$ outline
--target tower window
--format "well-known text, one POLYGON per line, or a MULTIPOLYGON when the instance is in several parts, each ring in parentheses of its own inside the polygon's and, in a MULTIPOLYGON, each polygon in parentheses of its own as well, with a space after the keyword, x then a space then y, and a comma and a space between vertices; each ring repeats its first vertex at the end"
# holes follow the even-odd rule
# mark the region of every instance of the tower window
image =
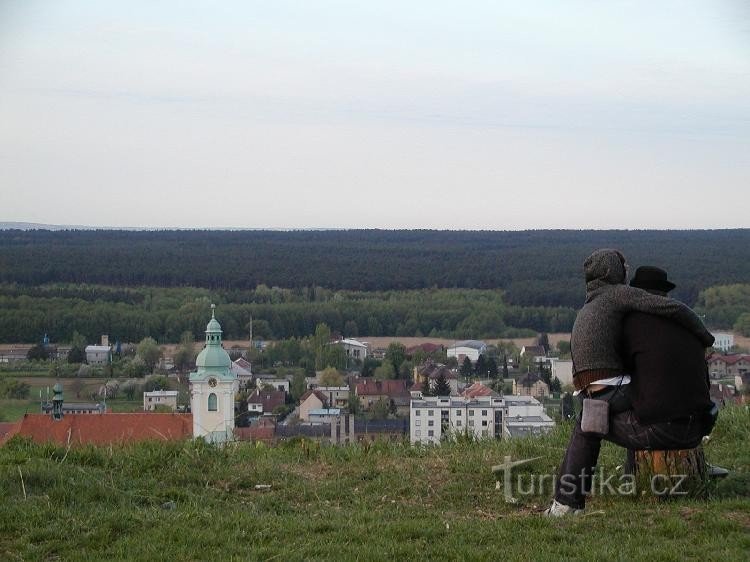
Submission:
POLYGON ((208 398, 208 410, 211 411, 217 411, 218 409, 218 402, 217 397, 215 393, 211 393, 208 398))

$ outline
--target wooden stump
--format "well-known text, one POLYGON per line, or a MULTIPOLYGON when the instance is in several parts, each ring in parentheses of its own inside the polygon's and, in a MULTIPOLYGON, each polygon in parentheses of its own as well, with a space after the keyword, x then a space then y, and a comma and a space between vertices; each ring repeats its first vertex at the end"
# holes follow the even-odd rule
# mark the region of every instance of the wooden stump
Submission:
POLYGON ((708 479, 707 467, 702 446, 700 445, 694 449, 676 450, 640 450, 635 452, 635 474, 637 489, 641 491, 642 495, 649 494, 664 499, 672 497, 702 497, 706 494, 708 479))

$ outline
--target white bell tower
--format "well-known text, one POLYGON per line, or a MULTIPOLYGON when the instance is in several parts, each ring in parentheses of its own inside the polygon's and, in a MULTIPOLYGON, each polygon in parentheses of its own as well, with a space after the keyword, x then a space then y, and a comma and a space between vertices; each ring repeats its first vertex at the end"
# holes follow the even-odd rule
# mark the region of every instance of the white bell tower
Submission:
POLYGON ((222 329, 215 317, 215 305, 211 304, 212 317, 207 326, 205 346, 196 359, 196 371, 190 374, 191 400, 191 408, 193 419, 193 437, 203 437, 207 442, 219 443, 234 440, 234 397, 239 387, 237 378, 231 369, 231 359, 222 346, 222 329))

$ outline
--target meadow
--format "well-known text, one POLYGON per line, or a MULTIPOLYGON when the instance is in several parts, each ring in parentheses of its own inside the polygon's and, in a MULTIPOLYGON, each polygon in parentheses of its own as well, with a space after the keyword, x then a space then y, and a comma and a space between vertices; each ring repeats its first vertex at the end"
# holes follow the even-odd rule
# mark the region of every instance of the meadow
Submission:
MULTIPOLYGON (((518 497, 517 503, 507 503, 490 469, 507 455, 515 459, 542 458, 517 470, 520 476, 554 472, 568 439, 569 427, 561 426, 545 437, 503 441, 446 443, 439 447, 418 448, 399 441, 345 446, 324 446, 296 439, 275 448, 243 442, 222 449, 199 442, 147 443, 124 447, 66 449, 15 439, 0 449, 0 560, 593 560, 746 560, 750 547, 750 415, 745 407, 725 408, 706 449, 710 461, 732 469, 730 477, 710 486, 708 499, 697 499, 594 495, 584 516, 549 521, 539 513, 549 504, 549 490, 518 497)), ((623 451, 605 444, 599 465, 615 472, 623 451)))

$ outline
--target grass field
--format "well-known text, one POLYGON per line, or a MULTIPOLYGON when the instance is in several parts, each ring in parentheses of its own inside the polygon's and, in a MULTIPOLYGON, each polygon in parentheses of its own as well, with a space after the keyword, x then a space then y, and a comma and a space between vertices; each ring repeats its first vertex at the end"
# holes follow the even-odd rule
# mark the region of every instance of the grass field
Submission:
MULTIPOLYGON (((0 560, 574 560, 746 560, 750 547, 750 419, 745 408, 726 409, 706 449, 711 461, 731 468, 734 474, 711 489, 711 500, 677 499, 662 502, 652 497, 594 496, 584 516, 551 521, 538 514, 549 502, 549 492, 520 497, 517 504, 506 503, 489 468, 510 454, 514 459, 541 456, 540 461, 519 470, 520 474, 552 472, 561 458, 569 428, 561 427, 547 437, 500 442, 462 442, 429 448, 414 448, 402 443, 325 447, 298 440, 276 448, 241 443, 222 449, 196 442, 139 444, 131 447, 64 449, 13 440, 0 451, 0 560), (258 483, 272 486, 268 491, 255 490, 258 483)), ((621 461, 621 450, 605 445, 600 464, 610 471, 621 461)))

